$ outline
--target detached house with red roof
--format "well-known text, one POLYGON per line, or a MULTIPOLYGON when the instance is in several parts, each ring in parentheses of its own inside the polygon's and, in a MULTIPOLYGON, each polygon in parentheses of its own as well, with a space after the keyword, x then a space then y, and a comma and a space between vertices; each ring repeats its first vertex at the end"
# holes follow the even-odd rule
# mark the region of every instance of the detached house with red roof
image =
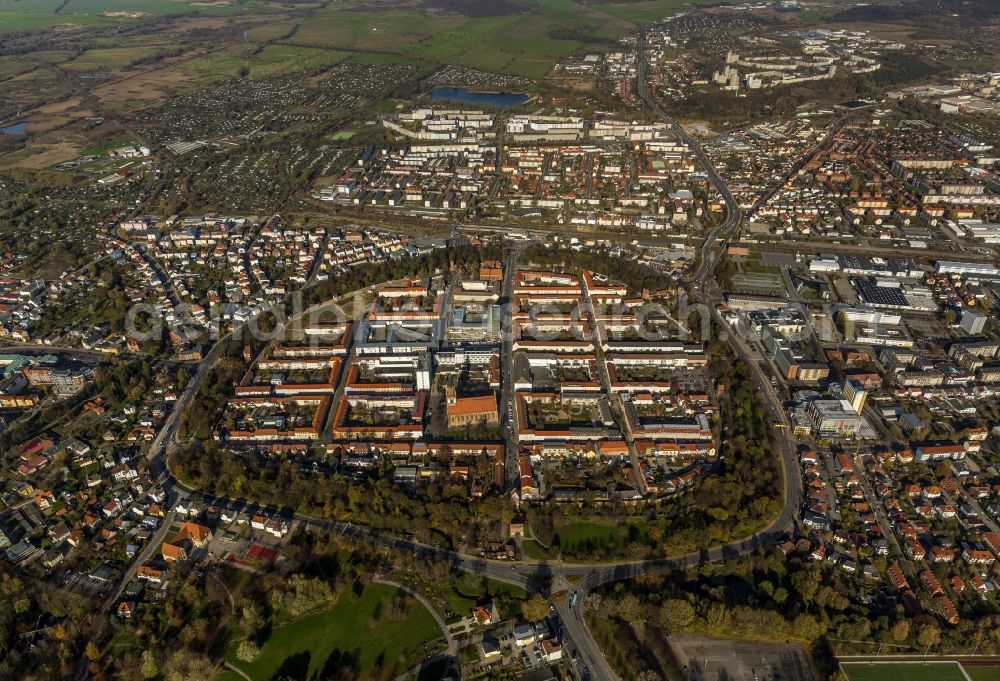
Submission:
POLYGON ((162 545, 161 552, 163 560, 169 563, 185 561, 187 557, 187 552, 183 547, 170 543, 166 542, 162 545))

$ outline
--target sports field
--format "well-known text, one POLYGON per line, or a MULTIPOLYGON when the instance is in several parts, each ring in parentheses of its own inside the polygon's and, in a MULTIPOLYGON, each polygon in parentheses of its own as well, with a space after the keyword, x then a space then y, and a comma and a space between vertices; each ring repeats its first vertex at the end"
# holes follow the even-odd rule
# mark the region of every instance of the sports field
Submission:
POLYGON ((968 681, 968 677, 963 671, 960 665, 955 662, 906 662, 876 663, 860 662, 858 663, 842 663, 843 668, 851 681, 968 681))
POLYGON ((965 671, 972 681, 1000 681, 1000 666, 982 666, 962 665, 965 671))

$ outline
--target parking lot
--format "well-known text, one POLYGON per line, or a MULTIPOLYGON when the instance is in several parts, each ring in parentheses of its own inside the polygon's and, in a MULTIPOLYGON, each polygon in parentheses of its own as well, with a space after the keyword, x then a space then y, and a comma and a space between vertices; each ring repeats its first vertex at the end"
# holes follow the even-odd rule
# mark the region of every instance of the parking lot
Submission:
POLYGON ((711 639, 690 635, 672 635, 668 640, 679 666, 694 681, 815 681, 806 655, 802 648, 793 644, 773 644, 711 639))

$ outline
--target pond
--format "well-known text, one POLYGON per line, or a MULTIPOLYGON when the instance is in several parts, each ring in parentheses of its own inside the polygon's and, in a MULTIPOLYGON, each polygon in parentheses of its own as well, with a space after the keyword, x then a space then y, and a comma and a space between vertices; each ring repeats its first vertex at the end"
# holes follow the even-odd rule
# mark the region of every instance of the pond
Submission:
POLYGON ((465 88, 449 87, 437 87, 430 92, 431 99, 448 101, 499 108, 507 108, 514 107, 529 101, 528 95, 521 93, 497 92, 487 92, 473 91, 465 88))
POLYGON ((0 127, 0 134, 12 136, 21 136, 26 135, 26 126, 33 122, 25 120, 4 127, 0 127))

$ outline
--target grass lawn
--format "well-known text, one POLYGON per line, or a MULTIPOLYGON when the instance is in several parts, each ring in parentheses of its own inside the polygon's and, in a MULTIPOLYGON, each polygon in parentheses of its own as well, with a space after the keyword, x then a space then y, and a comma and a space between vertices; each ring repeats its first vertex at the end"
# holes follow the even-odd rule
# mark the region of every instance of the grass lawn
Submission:
POLYGON ((983 667, 963 666, 966 673, 973 681, 1000 681, 1000 666, 983 667))
POLYGON ((554 559, 555 555, 550 551, 546 549, 532 539, 526 539, 521 543, 525 554, 530 558, 540 560, 545 560, 554 559))
POLYGON ((606 540, 618 535, 618 527, 595 522, 585 521, 576 521, 568 523, 557 530, 560 538, 565 544, 575 544, 589 540, 606 540))
MULTIPOLYGON (((275 629, 262 647, 259 657, 251 663, 239 662, 235 654, 238 643, 234 642, 227 652, 226 659, 256 681, 265 681, 277 677, 304 678, 314 676, 322 679, 333 669, 353 668, 353 678, 371 678, 377 664, 382 670, 375 678, 391 678, 425 658, 424 645, 442 637, 433 617, 422 605, 407 596, 406 617, 393 621, 384 616, 389 604, 400 592, 392 587, 381 585, 368 585, 358 600, 349 594, 342 595, 336 604, 328 610, 304 617, 275 629), (375 618, 376 611, 383 614, 375 618)), ((227 674, 221 678, 227 681, 231 676, 227 674)))
MULTIPOLYGON (((570 520, 556 527, 549 554, 560 553, 565 558, 584 555, 596 550, 614 553, 626 544, 630 536, 640 537, 649 532, 648 523, 642 519, 626 519, 625 523, 606 523, 599 520, 570 520)), ((550 557, 545 555, 532 556, 529 546, 530 542, 525 541, 525 549, 529 556, 541 558, 550 557)), ((542 554, 546 553, 542 547, 536 544, 535 548, 542 554)))
POLYGON ((843 663, 842 666, 851 681, 966 681, 959 664, 953 662, 875 663, 843 663))
MULTIPOLYGON (((442 595, 448 602, 450 609, 463 617, 470 615, 473 607, 477 604, 478 597, 481 587, 481 577, 467 573, 462 573, 454 586, 447 586, 442 591, 442 595)), ((510 601, 520 601, 526 599, 527 595, 523 588, 490 579, 487 583, 487 589, 491 598, 502 595, 507 595, 510 601)), ((511 616, 516 613, 500 613, 505 616, 511 616)))

